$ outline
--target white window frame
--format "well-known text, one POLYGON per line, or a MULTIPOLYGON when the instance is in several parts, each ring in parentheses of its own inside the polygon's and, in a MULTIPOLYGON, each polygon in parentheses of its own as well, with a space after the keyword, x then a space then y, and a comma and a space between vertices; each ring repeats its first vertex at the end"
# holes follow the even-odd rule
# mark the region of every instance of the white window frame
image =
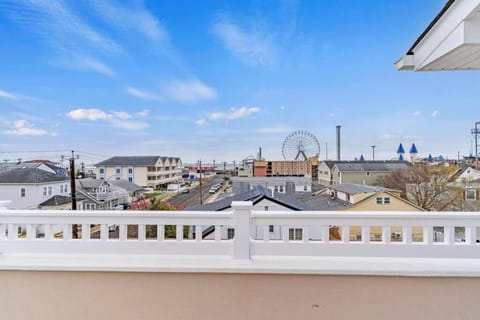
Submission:
POLYGON ((234 239, 235 233, 235 229, 233 228, 227 228, 227 239, 234 239))
POLYGON ((376 204, 378 205, 382 205, 383 203, 383 198, 381 197, 376 197, 376 204))
POLYGON ((303 238, 303 229, 301 228, 289 228, 289 240, 292 241, 301 241, 303 238))
POLYGON ((391 203, 391 198, 389 197, 384 197, 383 200, 383 204, 386 205, 390 205, 391 203))
POLYGON ((476 190, 472 188, 467 188, 465 194, 465 198, 467 201, 471 201, 476 200, 476 190), (472 193, 473 194, 473 198, 471 198, 469 197, 469 193, 472 193))
POLYGON ((20 190, 20 198, 25 198, 26 196, 26 189, 25 187, 21 187, 20 190))
POLYGON ((46 197, 47 195, 47 187, 43 187, 43 196, 46 197))
POLYGON ((53 193, 53 189, 52 186, 48 186, 48 194, 50 197, 53 193))

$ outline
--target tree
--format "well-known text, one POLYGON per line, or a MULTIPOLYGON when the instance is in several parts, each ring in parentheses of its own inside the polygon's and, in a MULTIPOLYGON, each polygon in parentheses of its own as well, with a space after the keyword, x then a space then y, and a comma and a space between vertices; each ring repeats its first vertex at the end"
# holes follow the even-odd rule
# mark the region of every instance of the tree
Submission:
POLYGON ((449 182, 457 168, 455 167, 448 167, 440 165, 435 166, 419 164, 412 166, 408 170, 396 171, 384 177, 384 183, 385 187, 401 191, 401 196, 422 208, 429 211, 461 210, 463 201, 463 188, 454 186, 449 182))

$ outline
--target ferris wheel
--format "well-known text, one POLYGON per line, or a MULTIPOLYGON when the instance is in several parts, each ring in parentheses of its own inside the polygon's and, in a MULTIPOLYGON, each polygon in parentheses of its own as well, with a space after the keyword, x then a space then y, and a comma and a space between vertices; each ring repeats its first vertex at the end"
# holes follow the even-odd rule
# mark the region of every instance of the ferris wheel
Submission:
POLYGON ((311 133, 307 131, 301 130, 297 130, 288 135, 284 141, 282 147, 282 153, 285 160, 307 160, 312 157, 320 155, 320 145, 316 137, 311 133))

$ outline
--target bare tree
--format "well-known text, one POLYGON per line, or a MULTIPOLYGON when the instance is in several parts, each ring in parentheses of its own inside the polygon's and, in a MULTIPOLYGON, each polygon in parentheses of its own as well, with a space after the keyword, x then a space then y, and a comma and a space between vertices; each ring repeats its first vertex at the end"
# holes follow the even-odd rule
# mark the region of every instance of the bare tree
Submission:
POLYGON ((384 181, 385 187, 401 191, 401 196, 422 208, 429 211, 461 210, 462 208, 464 190, 460 187, 453 186, 450 182, 452 175, 456 172, 456 167, 437 166, 425 165, 415 165, 406 170, 393 172, 389 175, 385 176, 384 181))

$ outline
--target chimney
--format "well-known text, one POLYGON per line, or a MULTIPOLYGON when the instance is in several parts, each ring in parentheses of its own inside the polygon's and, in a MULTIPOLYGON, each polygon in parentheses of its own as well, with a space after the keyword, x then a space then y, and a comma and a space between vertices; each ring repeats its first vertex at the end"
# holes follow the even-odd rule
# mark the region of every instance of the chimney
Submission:
POLYGON ((341 140, 340 142, 341 136, 341 126, 339 125, 336 126, 336 130, 337 138, 336 136, 337 148, 337 161, 340 161, 341 159, 341 140))

